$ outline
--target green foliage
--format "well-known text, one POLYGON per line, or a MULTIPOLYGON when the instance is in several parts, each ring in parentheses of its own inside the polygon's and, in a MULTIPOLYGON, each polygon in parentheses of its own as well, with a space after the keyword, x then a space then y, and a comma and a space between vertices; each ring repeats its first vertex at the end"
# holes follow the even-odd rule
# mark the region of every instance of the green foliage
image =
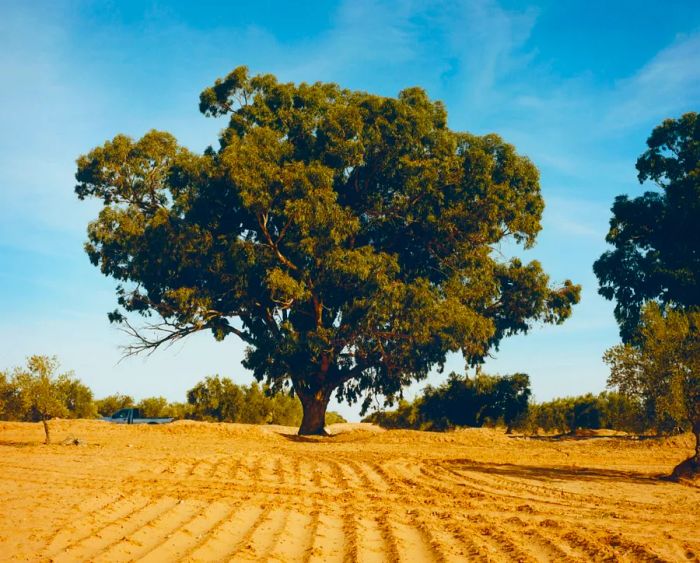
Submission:
POLYGON ((133 398, 127 395, 115 394, 96 401, 95 402, 98 413, 103 416, 110 416, 122 408, 134 407, 134 402, 133 398))
POLYGON ((619 393, 604 392, 596 396, 590 393, 582 396, 559 398, 546 402, 530 405, 527 414, 515 425, 518 429, 533 433, 541 431, 548 432, 571 433, 578 429, 608 429, 638 433, 651 429, 651 424, 646 416, 642 402, 619 393))
POLYGON ((268 390, 261 388, 256 382, 249 385, 237 385, 227 378, 222 378, 218 376, 208 377, 187 392, 187 398, 190 408, 188 417, 198 420, 260 424, 298 425, 302 417, 301 404, 298 399, 284 393, 271 394, 268 390))
POLYGON ((58 361, 55 357, 51 357, 34 355, 28 358, 26 367, 15 367, 10 374, 4 372, 0 382, 2 386, 3 414, 12 420, 43 421, 47 445, 51 442, 48 422, 51 418, 70 415, 69 407, 82 411, 90 407, 92 400, 91 391, 72 379, 72 374, 64 374, 57 377, 58 361), (87 396, 88 404, 84 404, 87 396))
POLYGON ((604 359, 611 369, 608 385, 616 388, 624 395, 645 403, 647 411, 653 418, 656 425, 663 428, 671 422, 673 426, 686 427, 691 425, 700 440, 700 310, 676 310, 669 308, 662 309, 657 303, 650 303, 643 308, 633 344, 621 344, 606 351, 604 359))
POLYGON ((378 411, 364 419, 390 428, 407 428, 437 430, 443 430, 457 426, 483 426, 484 424, 502 422, 509 428, 526 414, 530 394, 529 377, 524 374, 516 374, 508 376, 492 376, 480 373, 474 379, 452 373, 447 382, 436 388, 429 386, 424 390, 423 394, 411 403, 402 400, 395 411, 378 411))
POLYGON ((325 417, 325 424, 328 425, 342 423, 347 423, 347 420, 343 416, 338 413, 334 411, 327 411, 325 417))
POLYGON ((141 416, 145 418, 150 418, 169 417, 169 402, 163 397, 150 397, 143 399, 136 404, 136 408, 140 409, 141 416))
POLYGON ((612 208, 613 215, 606 240, 616 248, 604 253, 593 266, 600 283, 599 293, 607 298, 616 300, 615 314, 623 341, 628 342, 634 338, 643 305, 651 300, 676 307, 689 308, 700 306, 700 238, 697 233, 700 216, 700 120, 697 113, 688 113, 676 120, 668 119, 655 129, 647 141, 648 149, 637 161, 638 178, 640 182, 653 181, 660 191, 647 191, 642 196, 632 199, 625 195, 618 196, 612 208))
POLYGON ((378 425, 384 428, 397 428, 420 429, 423 427, 423 421, 421 417, 420 410, 421 399, 420 397, 411 402, 404 400, 399 400, 396 410, 378 410, 372 413, 363 419, 363 422, 370 422, 378 425))
POLYGON ((93 394, 92 390, 80 381, 68 375, 61 375, 56 379, 55 383, 58 393, 66 408, 68 418, 92 419, 97 417, 98 413, 97 407, 93 399, 93 394))
POLYGON ((390 402, 410 381, 424 379, 434 365, 443 365, 447 353, 461 351, 469 363, 477 364, 508 335, 526 332, 534 322, 561 323, 579 298, 580 288, 568 281, 553 289, 539 262, 504 261, 494 248, 509 239, 526 247, 534 245, 543 208, 537 168, 496 135, 477 136, 449 130, 444 105, 430 100, 421 88, 405 89, 396 99, 342 89, 334 84, 283 84, 270 75, 250 76, 243 66, 201 93, 200 110, 208 116, 230 116, 217 148, 198 155, 178 146, 171 134, 152 130, 136 142, 122 134, 78 159, 76 194, 81 198, 95 197, 104 203, 97 219, 89 225, 86 249, 92 263, 117 281, 118 310, 109 315, 137 337, 131 352, 152 349, 197 331, 209 331, 220 340, 233 333, 249 344, 245 365, 275 393, 291 384, 304 405, 327 402, 332 392, 350 402, 383 394, 390 402), (125 314, 133 312, 163 320, 153 333, 132 327, 125 314))
POLYGON ((94 418, 97 414, 91 390, 73 376, 72 372, 56 375, 60 365, 55 357, 39 356, 35 355, 28 358, 26 367, 17 367, 5 372, 0 372, 0 415, 1 419, 34 422, 58 417, 77 418, 94 418))

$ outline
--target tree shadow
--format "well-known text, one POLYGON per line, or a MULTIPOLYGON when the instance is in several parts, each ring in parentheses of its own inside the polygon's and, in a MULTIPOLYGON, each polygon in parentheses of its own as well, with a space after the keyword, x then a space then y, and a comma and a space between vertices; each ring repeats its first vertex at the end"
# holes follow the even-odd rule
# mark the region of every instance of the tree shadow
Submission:
POLYGON ((480 463, 464 459, 466 460, 451 460, 444 462, 445 466, 453 466, 459 469, 493 475, 551 482, 571 480, 597 482, 617 482, 624 481, 636 484, 659 484, 667 480, 668 475, 662 474, 652 475, 629 471, 580 467, 540 466, 480 463))
POLYGON ((336 436, 331 434, 324 436, 305 436, 294 433, 274 432, 279 436, 289 441, 303 443, 324 443, 336 436))
POLYGON ((579 435, 568 433, 563 434, 549 435, 542 436, 538 435, 508 435, 508 438, 516 440, 529 440, 549 442, 572 441, 599 440, 639 441, 654 440, 662 440, 667 437, 636 435, 607 435, 579 435))

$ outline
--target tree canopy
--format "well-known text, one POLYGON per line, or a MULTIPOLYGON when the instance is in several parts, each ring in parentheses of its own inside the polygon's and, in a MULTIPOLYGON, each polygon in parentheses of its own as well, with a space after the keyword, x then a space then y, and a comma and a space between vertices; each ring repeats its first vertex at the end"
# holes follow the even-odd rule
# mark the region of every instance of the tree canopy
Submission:
POLYGON ((700 311, 685 311, 668 308, 664 311, 655 303, 649 303, 643 308, 635 339, 635 345, 623 344, 614 347, 607 351, 604 358, 612 370, 608 384, 619 389, 622 394, 644 401, 647 412, 653 416, 657 427, 662 427, 669 421, 678 427, 690 427, 696 436, 696 452, 689 465, 696 472, 700 472, 700 311))
POLYGON ((686 308, 700 306, 700 152, 700 123, 697 113, 688 113, 676 120, 670 118, 654 129, 647 141, 648 149, 636 162, 639 182, 653 181, 660 191, 647 191, 641 196, 631 199, 624 194, 616 198, 612 208, 613 215, 606 240, 616 248, 604 253, 593 266, 600 283, 599 294, 616 301, 615 313, 623 340, 627 341, 634 337, 642 306, 649 300, 686 308))
POLYGON ((478 364, 507 336, 528 330, 534 321, 559 323, 568 317, 581 289, 568 280, 554 288, 539 263, 503 258, 498 245, 510 239, 527 248, 535 244, 543 208, 536 166, 495 134, 480 136, 449 130, 443 103, 431 101, 421 88, 408 88, 394 98, 343 89, 332 83, 279 83, 273 75, 252 76, 241 66, 200 94, 200 110, 208 116, 229 118, 218 145, 198 155, 179 145, 168 132, 151 131, 137 141, 121 134, 78 159, 76 194, 82 199, 94 196, 104 202, 98 218, 89 225, 86 249, 92 263, 116 280, 119 309, 109 315, 135 337, 131 352, 150 350, 198 331, 208 330, 219 340, 234 334, 249 345, 244 365, 276 392, 291 384, 304 406, 301 433, 321 433, 330 393, 350 401, 381 395, 393 399, 407 383, 424 378, 433 366, 443 366, 448 352, 461 352, 469 364, 478 364), (133 311, 153 320, 136 327, 128 315, 133 311))
POLYGON ((55 417, 91 418, 97 415, 91 390, 74 377, 72 371, 58 375, 59 363, 56 357, 33 355, 27 359, 26 367, 18 367, 6 372, 0 372, 0 419, 31 421, 43 423, 47 445, 51 442, 48 420, 55 417))

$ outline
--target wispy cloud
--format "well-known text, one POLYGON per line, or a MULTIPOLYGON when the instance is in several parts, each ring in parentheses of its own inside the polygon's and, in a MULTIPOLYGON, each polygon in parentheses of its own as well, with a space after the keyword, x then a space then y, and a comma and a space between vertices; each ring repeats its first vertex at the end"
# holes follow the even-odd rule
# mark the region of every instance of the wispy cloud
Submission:
POLYGON ((628 128, 669 117, 676 117, 679 112, 700 110, 700 32, 694 34, 678 37, 674 43, 661 51, 633 75, 617 82, 610 96, 610 109, 602 123, 603 128, 613 130, 628 128))

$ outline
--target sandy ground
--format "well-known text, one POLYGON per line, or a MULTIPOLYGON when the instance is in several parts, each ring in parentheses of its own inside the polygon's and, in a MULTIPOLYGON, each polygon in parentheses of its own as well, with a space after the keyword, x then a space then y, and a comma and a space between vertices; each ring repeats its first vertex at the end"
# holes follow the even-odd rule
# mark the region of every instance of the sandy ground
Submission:
POLYGON ((77 436, 86 444, 42 446, 43 432, 39 424, 0 423, 0 560, 57 561, 217 561, 221 560, 310 561, 696 561, 700 555, 700 487, 674 483, 658 478, 690 454, 691 436, 639 441, 616 437, 558 440, 511 438, 496 430, 476 429, 444 434, 380 430, 367 425, 335 425, 336 437, 302 440, 289 428, 179 422, 164 426, 119 426, 97 421, 52 421, 55 441, 77 436))

